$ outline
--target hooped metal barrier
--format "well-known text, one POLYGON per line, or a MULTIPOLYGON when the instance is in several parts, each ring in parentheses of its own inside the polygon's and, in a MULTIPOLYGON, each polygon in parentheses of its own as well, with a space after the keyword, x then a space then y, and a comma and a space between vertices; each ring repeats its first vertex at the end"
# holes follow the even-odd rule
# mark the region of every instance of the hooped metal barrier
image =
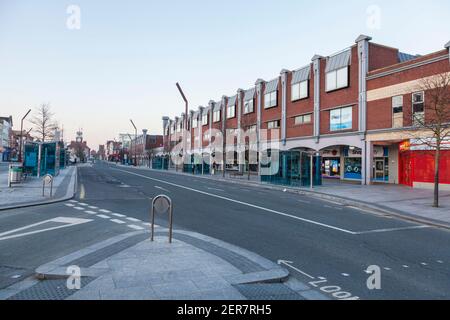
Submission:
POLYGON ((155 212, 161 213, 165 213, 168 212, 169 214, 169 243, 172 243, 173 217, 173 206, 172 201, 168 196, 164 195, 158 195, 152 200, 151 217, 151 241, 154 241, 154 230, 155 212))
POLYGON ((54 180, 52 175, 50 174, 46 174, 43 178, 42 195, 44 198, 45 196, 45 186, 49 184, 50 184, 50 197, 54 196, 53 195, 53 180, 54 180))

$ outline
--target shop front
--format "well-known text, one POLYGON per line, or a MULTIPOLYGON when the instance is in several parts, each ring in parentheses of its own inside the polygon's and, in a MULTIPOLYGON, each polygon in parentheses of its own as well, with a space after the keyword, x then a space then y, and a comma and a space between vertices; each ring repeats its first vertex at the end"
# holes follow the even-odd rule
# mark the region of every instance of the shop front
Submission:
POLYGON ((322 156, 322 177, 332 179, 341 179, 341 150, 340 146, 335 148, 322 150, 321 154, 322 156))
POLYGON ((373 162, 372 177, 372 181, 377 182, 382 182, 389 183, 389 166, 390 168, 389 159, 389 148, 384 146, 373 146, 373 162))
POLYGON ((344 147, 343 151, 344 155, 344 180, 361 181, 362 177, 362 151, 360 148, 352 147, 344 147))

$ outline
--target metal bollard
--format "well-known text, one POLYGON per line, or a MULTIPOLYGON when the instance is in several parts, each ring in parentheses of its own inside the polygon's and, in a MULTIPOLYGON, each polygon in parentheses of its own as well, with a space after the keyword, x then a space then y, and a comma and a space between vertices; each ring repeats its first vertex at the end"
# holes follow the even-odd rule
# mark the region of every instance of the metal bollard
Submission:
POLYGON ((154 241, 154 229, 155 211, 159 212, 160 213, 164 213, 168 212, 169 214, 169 243, 172 243, 173 226, 173 208, 172 201, 168 196, 164 195, 159 195, 154 198, 152 202, 151 215, 151 241, 154 241))
POLYGON ((46 184, 50 184, 50 198, 52 197, 53 187, 53 176, 49 174, 46 174, 43 178, 42 196, 45 197, 45 186, 46 184))

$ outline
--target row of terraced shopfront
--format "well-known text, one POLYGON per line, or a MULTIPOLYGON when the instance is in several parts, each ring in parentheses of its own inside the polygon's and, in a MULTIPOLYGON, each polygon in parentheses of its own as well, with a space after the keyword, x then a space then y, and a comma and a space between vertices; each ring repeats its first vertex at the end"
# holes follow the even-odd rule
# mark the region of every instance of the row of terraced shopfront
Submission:
MULTIPOLYGON (((425 130, 418 130, 414 119, 421 117, 427 119, 426 106, 428 93, 420 88, 423 80, 441 74, 450 73, 449 43, 445 44, 445 49, 422 56, 406 54, 395 48, 374 43, 370 37, 362 35, 356 39, 355 44, 338 53, 328 56, 315 55, 310 63, 294 71, 282 70, 279 76, 269 81, 258 79, 253 88, 237 90, 237 94, 209 102, 207 106, 172 119, 163 117, 164 139, 164 150, 155 161, 154 167, 167 168, 173 165, 168 159, 180 151, 175 146, 180 143, 182 131, 186 128, 190 133, 185 152, 190 155, 196 154, 208 158, 217 156, 211 146, 214 139, 208 131, 212 129, 220 130, 241 129, 255 132, 258 147, 262 141, 261 129, 275 130, 279 131, 280 170, 274 175, 259 177, 264 181, 289 185, 309 185, 312 172, 315 184, 320 184, 324 178, 359 182, 363 184, 382 183, 401 184, 417 187, 430 187, 434 177, 434 151, 418 142, 418 138, 432 138, 431 133, 425 130)), ((241 173, 250 170, 260 174, 261 165, 238 165, 248 161, 248 154, 236 155, 236 145, 227 145, 225 151, 235 153, 234 160, 226 166, 227 171, 241 173)), ((224 169, 211 158, 210 163, 214 163, 214 171, 205 163, 192 155, 190 164, 184 166, 185 171, 201 174, 210 174, 224 169)), ((441 183, 443 188, 450 188, 450 150, 444 147, 441 159, 441 183)))

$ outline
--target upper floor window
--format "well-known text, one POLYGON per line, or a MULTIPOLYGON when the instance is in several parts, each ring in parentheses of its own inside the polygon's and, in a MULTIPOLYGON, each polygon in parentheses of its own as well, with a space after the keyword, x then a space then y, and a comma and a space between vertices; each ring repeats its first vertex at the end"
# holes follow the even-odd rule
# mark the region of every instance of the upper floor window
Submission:
POLYGON ((251 125, 253 126, 249 126, 247 130, 249 132, 256 132, 257 126, 255 125, 251 125))
POLYGON ((277 91, 275 91, 265 94, 264 99, 264 108, 269 108, 278 106, 277 105, 277 91))
POLYGON ((229 105, 227 108, 227 119, 235 118, 235 105, 229 105))
POLYGON ((353 108, 351 107, 343 107, 345 108, 341 108, 335 109, 330 111, 330 131, 336 131, 352 129, 352 112, 353 108))
POLYGON ((202 114, 202 125, 208 125, 208 113, 204 113, 206 114, 202 114))
POLYGON ((291 101, 294 101, 302 99, 308 98, 309 94, 308 85, 308 80, 306 80, 299 83, 293 84, 291 87, 291 101))
POLYGON ((268 129, 273 129, 280 128, 280 120, 274 120, 276 121, 272 121, 268 122, 268 129))
POLYGON ((349 83, 349 68, 348 66, 343 68, 332 71, 326 73, 326 90, 327 92, 343 88, 348 87, 349 83))
POLYGON ((308 115, 303 115, 295 117, 294 120, 295 125, 299 125, 311 123, 311 114, 306 114, 308 115))
POLYGON ((413 121, 413 125, 417 126, 418 125, 423 125, 424 123, 424 92, 417 92, 412 94, 412 109, 413 121))
POLYGON ((197 128, 198 126, 198 119, 197 118, 193 118, 192 124, 192 128, 197 128))
POLYGON ((403 96, 396 96, 392 98, 392 127, 394 128, 398 128, 403 127, 403 96))
POLYGON ((219 122, 221 119, 221 111, 219 110, 215 111, 213 113, 213 122, 219 122))
POLYGON ((246 114, 253 113, 254 111, 254 99, 250 99, 252 100, 248 100, 244 102, 244 114, 246 114))

